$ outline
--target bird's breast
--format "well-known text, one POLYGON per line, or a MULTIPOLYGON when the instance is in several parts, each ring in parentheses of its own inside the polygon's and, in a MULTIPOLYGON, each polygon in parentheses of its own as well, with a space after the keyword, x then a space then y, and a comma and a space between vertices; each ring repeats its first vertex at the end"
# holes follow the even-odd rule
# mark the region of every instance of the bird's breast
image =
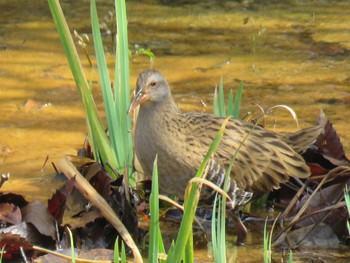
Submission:
POLYGON ((196 170, 194 166, 190 164, 188 156, 183 154, 185 145, 185 135, 170 118, 163 118, 160 120, 144 122, 145 118, 143 118, 140 123, 138 119, 135 131, 135 149, 137 157, 146 175, 151 176, 152 174, 153 165, 156 155, 158 156, 157 166, 158 164, 159 181, 161 192, 168 194, 173 194, 182 197, 188 182, 195 174, 196 170))

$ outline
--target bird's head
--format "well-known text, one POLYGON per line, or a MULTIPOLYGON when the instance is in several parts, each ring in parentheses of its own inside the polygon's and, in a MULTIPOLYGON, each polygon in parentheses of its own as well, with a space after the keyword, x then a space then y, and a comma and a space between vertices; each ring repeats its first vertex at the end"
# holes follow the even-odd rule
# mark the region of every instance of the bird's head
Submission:
POLYGON ((136 94, 133 100, 130 105, 128 112, 130 112, 136 108, 139 105, 144 103, 145 104, 157 103, 163 101, 171 95, 169 86, 165 78, 157 71, 153 69, 149 69, 142 72, 139 76, 137 80, 136 87, 136 94))

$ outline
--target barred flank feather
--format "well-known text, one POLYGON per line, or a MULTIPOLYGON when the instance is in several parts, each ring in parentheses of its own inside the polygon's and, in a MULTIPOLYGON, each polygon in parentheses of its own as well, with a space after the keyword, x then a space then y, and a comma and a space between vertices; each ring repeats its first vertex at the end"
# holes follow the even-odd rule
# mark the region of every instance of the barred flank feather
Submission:
MULTIPOLYGON (((250 201, 253 195, 251 192, 247 192, 239 188, 236 182, 233 178, 229 178, 228 190, 227 192, 231 199, 227 204, 230 209, 236 209, 240 206, 244 205, 250 201)), ((205 174, 205 178, 221 188, 223 188, 225 179, 225 170, 212 158, 208 163, 206 167, 205 174)), ((201 204, 205 204, 212 205, 216 195, 216 191, 208 187, 204 186, 201 192, 201 200, 202 200, 201 204)))

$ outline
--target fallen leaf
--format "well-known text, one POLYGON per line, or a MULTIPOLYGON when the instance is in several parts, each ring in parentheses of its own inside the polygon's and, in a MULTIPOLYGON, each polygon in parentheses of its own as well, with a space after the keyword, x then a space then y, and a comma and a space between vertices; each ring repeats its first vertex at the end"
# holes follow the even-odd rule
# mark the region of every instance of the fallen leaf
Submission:
POLYGON ((23 221, 25 222, 33 224, 41 234, 48 236, 49 236, 54 240, 56 240, 56 236, 55 219, 51 213, 50 213, 42 202, 38 201, 33 201, 23 208, 22 207, 23 221))
POLYGON ((18 207, 13 204, 6 203, 2 203, 1 205, 0 203, 0 220, 7 223, 15 225, 21 223, 22 219, 22 215, 21 211, 18 207))

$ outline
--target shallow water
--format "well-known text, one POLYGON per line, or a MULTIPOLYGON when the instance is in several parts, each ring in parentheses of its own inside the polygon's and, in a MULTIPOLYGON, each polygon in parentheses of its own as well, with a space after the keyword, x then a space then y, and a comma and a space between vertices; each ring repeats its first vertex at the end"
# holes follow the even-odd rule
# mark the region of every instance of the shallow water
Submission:
MULTIPOLYGON (((226 89, 236 88, 241 80, 245 82, 242 113, 257 110, 251 103, 256 103, 266 108, 278 104, 285 104, 293 108, 298 116, 301 127, 313 125, 321 109, 326 113, 341 137, 346 152, 350 152, 349 116, 350 94, 350 65, 349 2, 305 1, 291 1, 287 4, 241 5, 232 1, 209 1, 202 3, 166 5, 160 1, 128 1, 128 11, 130 47, 133 51, 136 45, 151 49, 156 57, 153 67, 161 71, 167 78, 172 87, 176 101, 183 110, 211 111, 214 88, 222 77, 226 89)), ((46 2, 38 1, 2 0, 0 6, 0 107, 2 111, 0 118, 0 173, 11 173, 10 182, 6 183, 2 190, 24 194, 30 199, 47 199, 56 188, 51 179, 54 172, 50 162, 56 162, 66 154, 74 154, 83 143, 86 129, 83 111, 75 86, 46 2), (31 99, 38 104, 31 106, 25 103, 31 99), (44 168, 46 156, 50 157, 44 168)), ((65 0, 62 5, 71 29, 77 29, 79 33, 89 33, 89 1, 75 1, 65 0)), ((274 115, 276 122, 271 121, 269 128, 279 130, 297 130, 296 125, 288 113, 280 109, 274 115)), ((146 57, 136 57, 131 64, 131 83, 133 84, 139 72, 151 66, 146 57)), ((110 1, 99 1, 99 13, 102 18, 112 7, 110 1)), ((87 61, 82 49, 79 49, 86 71, 90 74, 87 61)), ((100 94, 96 88, 98 107, 102 108, 100 94)), ((253 262, 254 260, 244 260, 238 262, 253 262)))

